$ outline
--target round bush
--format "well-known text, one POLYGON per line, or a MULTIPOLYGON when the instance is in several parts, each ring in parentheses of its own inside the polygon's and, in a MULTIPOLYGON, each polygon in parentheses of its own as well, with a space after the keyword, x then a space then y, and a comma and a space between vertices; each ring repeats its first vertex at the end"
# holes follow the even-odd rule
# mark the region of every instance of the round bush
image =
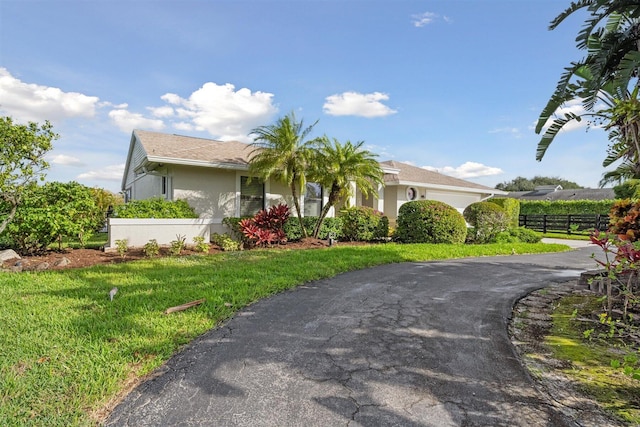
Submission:
POLYGON ((473 227, 469 232, 467 239, 469 243, 488 243, 494 241, 497 234, 507 229, 509 225, 509 219, 506 212, 503 208, 496 204, 488 202, 477 202, 471 204, 465 208, 463 215, 467 222, 473 227))
POLYGON ((354 207, 343 210, 340 214, 340 218, 342 222, 342 239, 352 241, 372 241, 382 239, 388 237, 388 218, 381 212, 368 207, 361 206, 359 207, 354 207))
POLYGON ((466 224, 463 216, 453 207, 445 203, 432 200, 421 200, 404 203, 399 210, 395 235, 397 240, 404 243, 464 243, 467 231, 466 224))

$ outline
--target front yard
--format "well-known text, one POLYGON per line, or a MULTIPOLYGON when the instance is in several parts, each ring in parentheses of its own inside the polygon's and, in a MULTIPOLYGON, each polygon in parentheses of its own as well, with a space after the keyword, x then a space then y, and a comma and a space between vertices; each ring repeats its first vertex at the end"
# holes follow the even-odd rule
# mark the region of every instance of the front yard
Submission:
POLYGON ((59 271, 13 273, 0 273, 0 377, 0 425, 44 425, 48 426, 95 425, 103 418, 123 394, 192 339, 224 321, 240 309, 260 299, 309 281, 333 276, 342 272, 388 263, 519 253, 554 252, 567 249, 562 245, 530 244, 504 244, 472 245, 380 244, 304 250, 258 250, 183 257, 170 257, 59 271), (167 315, 163 314, 167 308, 203 298, 205 303, 197 307, 167 315), (114 287, 119 288, 112 302, 108 295, 114 287))

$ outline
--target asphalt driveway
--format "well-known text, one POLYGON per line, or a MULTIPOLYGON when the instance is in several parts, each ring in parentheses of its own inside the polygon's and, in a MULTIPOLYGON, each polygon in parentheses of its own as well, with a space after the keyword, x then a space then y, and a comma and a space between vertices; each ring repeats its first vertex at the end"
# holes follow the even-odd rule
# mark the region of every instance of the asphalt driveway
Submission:
POLYGON ((241 312, 222 327, 206 333, 169 361, 156 377, 140 385, 115 410, 106 424, 114 426, 447 426, 572 426, 577 424, 560 413, 535 388, 516 357, 506 329, 514 301, 535 289, 576 278, 581 271, 595 268, 592 246, 560 254, 513 256, 388 265, 350 273, 311 283, 262 301, 241 312))

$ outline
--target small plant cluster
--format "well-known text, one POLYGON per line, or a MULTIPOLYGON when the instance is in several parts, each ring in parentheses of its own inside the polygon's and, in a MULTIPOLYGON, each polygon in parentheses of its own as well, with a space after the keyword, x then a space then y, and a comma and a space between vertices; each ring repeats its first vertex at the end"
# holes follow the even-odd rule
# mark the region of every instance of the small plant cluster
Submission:
POLYGON ((632 325, 635 319, 634 312, 640 311, 639 277, 640 269, 640 244, 630 239, 628 234, 618 235, 610 233, 601 233, 596 230, 590 235, 591 242, 601 248, 605 256, 605 261, 594 260, 605 269, 606 275, 603 279, 605 283, 606 293, 604 299, 606 307, 605 321, 613 321, 614 305, 621 305, 620 315, 624 324, 632 325))
POLYGON ((117 252, 121 258, 125 258, 126 254, 128 251, 128 240, 126 239, 115 240, 115 243, 117 252))
POLYGON ((193 238, 194 246, 194 250, 197 252, 204 253, 208 253, 210 249, 210 243, 206 242, 204 237, 202 236, 194 236, 193 238))
POLYGON ((171 256, 177 256, 181 254, 182 252, 186 247, 186 236, 181 235, 177 235, 175 240, 174 240, 170 242, 169 253, 171 256))
POLYGON ((280 204, 272 206, 267 210, 261 210, 252 218, 241 220, 239 224, 242 234, 247 238, 251 245, 255 245, 265 247, 275 243, 279 244, 286 242, 286 235, 283 228, 290 215, 289 207, 285 204, 280 204))
POLYGON ((160 248, 158 243, 156 239, 152 239, 146 243, 143 247, 143 252, 145 256, 150 258, 158 256, 160 253, 160 248))
POLYGON ((231 236, 225 233, 223 234, 214 233, 212 236, 212 242, 218 246, 224 251, 238 251, 242 249, 242 243, 233 239, 231 236))

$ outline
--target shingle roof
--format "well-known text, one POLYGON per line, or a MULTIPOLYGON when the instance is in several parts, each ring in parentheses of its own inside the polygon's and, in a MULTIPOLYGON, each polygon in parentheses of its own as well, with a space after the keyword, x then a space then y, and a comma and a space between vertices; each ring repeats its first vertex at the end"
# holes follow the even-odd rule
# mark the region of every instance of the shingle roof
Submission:
POLYGON ((535 190, 531 191, 509 192, 506 197, 515 198, 525 200, 545 200, 549 201, 564 200, 614 200, 616 197, 612 188, 604 188, 594 189, 589 188, 585 189, 577 189, 557 190, 552 192, 535 190))
POLYGON ((381 162, 381 165, 400 170, 398 174, 385 174, 384 179, 386 183, 415 182, 413 183, 425 183, 444 186, 470 188, 478 190, 485 190, 490 193, 502 193, 501 191, 475 183, 456 178, 433 171, 399 162, 392 160, 381 162))
POLYGON ((236 141, 229 141, 225 142, 208 139, 138 130, 133 130, 149 158, 161 158, 187 160, 215 164, 224 163, 237 164, 241 166, 246 166, 253 148, 247 144, 236 141))

